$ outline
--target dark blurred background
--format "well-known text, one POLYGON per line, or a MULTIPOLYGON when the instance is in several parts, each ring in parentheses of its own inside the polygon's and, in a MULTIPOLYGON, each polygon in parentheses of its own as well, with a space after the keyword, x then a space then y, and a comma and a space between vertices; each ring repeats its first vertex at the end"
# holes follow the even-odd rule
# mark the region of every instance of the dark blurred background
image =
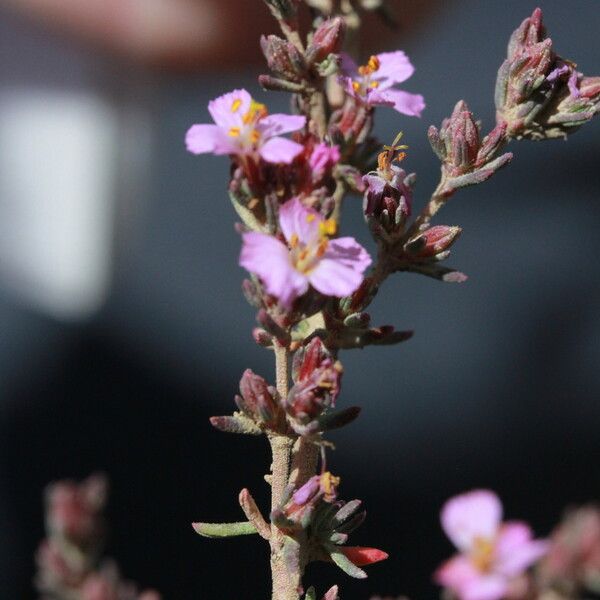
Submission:
MULTIPOLYGON (((73 10, 52 12, 52 2, 5 0, 0 7, 0 597, 32 599, 33 553, 43 535, 42 490, 50 480, 104 471, 111 479, 109 554, 118 560, 126 576, 162 591, 165 599, 268 597, 267 546, 254 538, 210 543, 192 532, 191 520, 238 520, 237 492, 247 485, 264 506, 269 492, 262 478, 269 462, 265 440, 222 435, 208 426, 208 416, 230 412, 240 373, 248 366, 267 377, 272 374, 271 356, 252 342, 253 311, 240 294, 239 244, 225 190, 229 167, 226 158, 187 155, 182 140, 188 125, 208 120, 206 101, 234 87, 245 86, 274 110, 287 110, 286 95, 261 93, 256 83, 258 33, 274 27, 260 2, 160 0, 135 5, 150 17, 137 37, 111 20, 103 31, 73 10)), ((449 263, 471 276, 463 285, 444 284, 407 274, 389 280, 372 309, 374 321, 417 331, 408 344, 343 353, 346 372, 340 406, 363 405, 361 420, 336 435, 330 468, 342 476, 341 497, 364 499, 370 515, 353 542, 385 548, 392 558, 371 568, 368 581, 352 581, 328 564, 310 567, 307 580, 322 589, 339 582, 345 599, 404 593, 415 599, 435 597, 430 573, 452 551, 438 524, 439 507, 448 496, 475 487, 492 487, 503 497, 508 517, 529 519, 538 534, 547 534, 567 504, 600 498, 599 458, 600 256, 600 122, 594 122, 567 142, 513 143, 514 163, 480 188, 461 191, 436 221, 465 228, 449 263)), ((405 118, 388 109, 379 110, 377 130, 388 143, 401 128, 410 147, 404 168, 418 171, 417 203, 422 205, 437 182, 438 165, 425 137, 426 127, 448 115, 457 99, 464 98, 489 130, 493 122, 493 86, 509 34, 536 5, 518 0, 397 1, 400 29, 387 37, 387 48, 404 48, 418 69, 405 88, 425 95, 428 107, 421 120, 405 118)), ((557 49, 589 75, 600 73, 600 6, 597 0, 539 0, 557 49)), ((358 198, 348 202, 344 229, 369 244, 358 198)))

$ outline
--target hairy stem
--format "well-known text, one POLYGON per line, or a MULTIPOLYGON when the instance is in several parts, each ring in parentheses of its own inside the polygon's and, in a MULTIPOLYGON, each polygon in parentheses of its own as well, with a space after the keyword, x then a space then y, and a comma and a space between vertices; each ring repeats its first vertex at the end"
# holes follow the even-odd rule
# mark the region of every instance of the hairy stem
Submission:
POLYGON ((440 181, 429 201, 415 221, 410 229, 410 232, 407 238, 424 230, 428 225, 431 219, 444 205, 454 192, 446 190, 446 181, 443 174, 440 181))
MULTIPOLYGON (((272 523, 270 540, 271 556, 272 588, 272 600, 298 600, 302 574, 299 563, 296 572, 290 572, 284 556, 285 535, 272 523)), ((292 437, 284 435, 270 435, 269 439, 272 451, 271 482, 271 511, 279 508, 282 503, 287 485, 290 479, 291 472, 292 450, 294 441, 292 437)), ((275 342, 276 384, 278 392, 283 399, 287 396, 289 389, 289 350, 275 342)))

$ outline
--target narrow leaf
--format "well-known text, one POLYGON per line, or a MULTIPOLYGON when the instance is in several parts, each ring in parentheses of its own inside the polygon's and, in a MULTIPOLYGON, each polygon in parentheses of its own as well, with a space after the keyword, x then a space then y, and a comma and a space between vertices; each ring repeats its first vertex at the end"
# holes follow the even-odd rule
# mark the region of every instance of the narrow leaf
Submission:
POLYGON ((319 427, 317 428, 321 431, 326 431, 343 427, 356 419, 360 413, 361 409, 360 407, 354 406, 338 411, 327 413, 318 419, 319 427))
POLYGON ((191 523, 195 531, 202 536, 210 538, 224 538, 245 535, 249 535, 257 533, 256 529, 252 523, 248 522, 218 523, 208 523, 196 522, 198 523, 191 523))
POLYGON ((330 558, 338 567, 348 575, 354 578, 361 579, 367 578, 367 573, 354 564, 336 547, 332 547, 330 551, 330 558))
POLYGON ((224 432, 240 434, 259 435, 263 432, 252 420, 240 413, 237 413, 232 416, 214 416, 210 418, 210 423, 217 429, 224 432))
POLYGON ((307 591, 304 600, 316 600, 316 592, 314 587, 310 587, 307 591))

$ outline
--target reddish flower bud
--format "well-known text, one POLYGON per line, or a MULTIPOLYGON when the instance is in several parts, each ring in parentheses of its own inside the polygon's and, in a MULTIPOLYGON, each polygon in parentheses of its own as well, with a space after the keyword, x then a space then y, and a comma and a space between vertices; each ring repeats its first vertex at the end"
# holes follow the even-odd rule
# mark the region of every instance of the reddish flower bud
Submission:
POLYGON ((240 395, 235 396, 235 401, 240 410, 249 418, 259 425, 271 429, 279 429, 282 423, 283 417, 283 412, 279 404, 276 399, 278 397, 275 388, 269 386, 265 380, 248 368, 244 373, 240 381, 240 395))
POLYGON ((389 557, 388 553, 375 548, 355 546, 357 547, 341 547, 340 550, 355 566, 364 566, 385 560, 389 557))
POLYGON ((597 77, 584 77, 581 81, 579 89, 581 96, 592 101, 596 103, 600 103, 600 77, 596 76, 597 77))
POLYGON ((323 22, 315 32, 312 40, 306 52, 307 62, 311 65, 321 62, 330 54, 339 52, 342 46, 346 28, 345 20, 341 17, 337 17, 323 22))
POLYGON ((313 430, 317 425, 316 421, 326 409, 333 407, 340 390, 342 370, 341 362, 334 361, 319 338, 314 338, 306 348, 299 350, 294 358, 293 370, 295 385, 291 388, 285 403, 286 411, 296 432, 302 434, 313 430))
POLYGON ((459 227, 453 226, 438 225, 430 228, 408 242, 405 246, 405 251, 418 258, 426 258, 433 257, 447 250, 458 238, 463 230, 459 227))
POLYGON ((292 44, 282 39, 275 35, 262 36, 260 42, 263 53, 267 61, 269 67, 276 76, 285 80, 298 81, 301 79, 306 70, 304 59, 298 49, 292 44))

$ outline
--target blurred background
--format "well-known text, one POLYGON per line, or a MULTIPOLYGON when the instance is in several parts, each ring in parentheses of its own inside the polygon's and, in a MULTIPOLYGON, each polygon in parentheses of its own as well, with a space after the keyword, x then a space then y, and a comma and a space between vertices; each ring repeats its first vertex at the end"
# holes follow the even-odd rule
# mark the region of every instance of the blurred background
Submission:
MULTIPOLYGON (((189 527, 192 520, 235 520, 241 517, 236 494, 247 485, 264 506, 268 491, 262 478, 269 460, 265 440, 228 436, 210 428, 207 417, 228 412, 244 367, 272 376, 271 354, 255 346, 250 335, 254 314, 240 294, 239 243, 226 193, 227 159, 186 154, 182 138, 191 123, 207 121, 207 100, 235 87, 245 86, 274 110, 287 110, 287 96, 260 92, 255 77, 263 68, 258 51, 258 33, 276 31, 262 2, 230 0, 2 0, 0 10, 0 589, 4 598, 33 599, 34 550, 43 535, 42 490, 49 481, 103 470, 111 479, 109 554, 118 560, 126 577, 160 590, 167 599, 268 597, 267 546, 253 538, 213 543, 200 538, 189 527)), ((339 581, 345 599, 405 593, 414 599, 436 597, 430 573, 452 551, 438 524, 439 507, 449 495, 475 487, 492 487, 503 497, 508 517, 529 519, 538 534, 547 534, 567 504, 600 498, 600 372, 600 267, 600 122, 594 122, 565 143, 513 143, 514 163, 483 186, 458 193, 436 222, 465 228, 449 263, 471 276, 464 285, 450 285, 404 273, 390 280, 371 309, 374 321, 417 331, 406 345, 343 353, 346 372, 340 406, 363 405, 361 420, 334 436, 339 448, 331 457, 330 469, 342 476, 341 497, 364 499, 370 516, 353 541, 389 550, 391 559, 370 569, 367 582, 350 580, 328 564, 310 567, 307 579, 322 589, 339 581)), ((455 101, 463 97, 489 130, 493 122, 493 87, 510 33, 536 5, 520 0, 396 0, 400 29, 385 36, 374 21, 366 49, 404 48, 418 69, 405 88, 425 95, 428 107, 421 120, 404 118, 390 110, 379 109, 377 131, 386 143, 402 128, 410 150, 404 168, 419 172, 416 203, 423 204, 437 183, 438 164, 426 141, 426 127, 450 114, 455 101)), ((539 0, 556 48, 589 75, 600 73, 600 6, 597 0, 539 0)), ((344 229, 369 244, 358 199, 349 199, 344 229)))

